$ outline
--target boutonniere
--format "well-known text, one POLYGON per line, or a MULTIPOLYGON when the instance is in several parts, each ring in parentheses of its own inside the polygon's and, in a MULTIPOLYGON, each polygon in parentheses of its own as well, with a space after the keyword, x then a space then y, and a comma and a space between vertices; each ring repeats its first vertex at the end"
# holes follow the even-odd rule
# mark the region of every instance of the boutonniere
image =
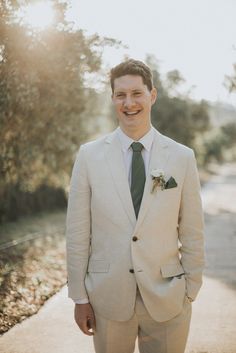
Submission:
POLYGON ((155 188, 160 187, 163 192, 164 189, 168 189, 172 188, 177 187, 177 183, 173 177, 170 177, 166 182, 165 179, 164 172, 161 170, 155 169, 151 171, 151 175, 153 182, 151 193, 152 193, 157 189, 155 188))
POLYGON ((161 170, 156 169, 151 171, 151 174, 153 182, 151 193, 153 193, 157 187, 161 187, 161 190, 164 190, 165 184, 166 183, 164 177, 164 172, 161 170))

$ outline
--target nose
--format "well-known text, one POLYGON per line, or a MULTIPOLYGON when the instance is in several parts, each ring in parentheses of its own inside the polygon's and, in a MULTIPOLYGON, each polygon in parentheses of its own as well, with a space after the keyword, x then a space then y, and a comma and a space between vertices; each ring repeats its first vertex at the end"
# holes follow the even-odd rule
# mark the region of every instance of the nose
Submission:
POLYGON ((131 96, 127 95, 125 99, 124 100, 123 104, 125 108, 129 108, 132 107, 133 103, 134 105, 134 102, 131 96))

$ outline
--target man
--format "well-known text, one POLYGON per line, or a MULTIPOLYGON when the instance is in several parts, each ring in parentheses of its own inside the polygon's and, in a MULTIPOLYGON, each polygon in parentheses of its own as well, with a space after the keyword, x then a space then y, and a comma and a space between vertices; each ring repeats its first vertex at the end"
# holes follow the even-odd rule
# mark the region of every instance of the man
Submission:
POLYGON ((119 122, 119 128, 107 136, 81 146, 72 173, 67 219, 67 247, 69 296, 75 301, 75 319, 81 330, 88 335, 93 335, 96 353, 133 353, 136 336, 138 340, 140 353, 184 353, 191 316, 191 303, 196 297, 201 285, 204 261, 203 238, 203 222, 199 180, 193 151, 161 134, 151 126, 151 108, 157 97, 157 92, 153 85, 151 71, 143 62, 130 59, 113 68, 110 76, 112 92, 112 98, 119 122))

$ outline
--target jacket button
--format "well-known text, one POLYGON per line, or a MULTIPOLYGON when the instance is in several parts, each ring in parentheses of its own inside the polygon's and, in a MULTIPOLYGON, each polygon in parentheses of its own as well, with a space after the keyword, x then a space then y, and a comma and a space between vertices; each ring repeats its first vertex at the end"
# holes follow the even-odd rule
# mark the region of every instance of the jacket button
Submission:
POLYGON ((130 269, 129 271, 130 273, 134 273, 134 269, 130 269))
POLYGON ((133 241, 137 241, 138 239, 137 235, 136 237, 135 235, 132 239, 133 241))

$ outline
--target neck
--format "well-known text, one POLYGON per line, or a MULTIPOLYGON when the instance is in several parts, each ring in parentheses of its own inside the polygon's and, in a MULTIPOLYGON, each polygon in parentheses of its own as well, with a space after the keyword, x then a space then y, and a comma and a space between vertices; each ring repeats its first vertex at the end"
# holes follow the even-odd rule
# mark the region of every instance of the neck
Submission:
POLYGON ((126 129, 122 126, 120 126, 121 130, 129 137, 133 140, 136 141, 138 141, 139 140, 149 132, 151 128, 151 125, 148 125, 146 128, 141 130, 142 131, 136 130, 126 129))

